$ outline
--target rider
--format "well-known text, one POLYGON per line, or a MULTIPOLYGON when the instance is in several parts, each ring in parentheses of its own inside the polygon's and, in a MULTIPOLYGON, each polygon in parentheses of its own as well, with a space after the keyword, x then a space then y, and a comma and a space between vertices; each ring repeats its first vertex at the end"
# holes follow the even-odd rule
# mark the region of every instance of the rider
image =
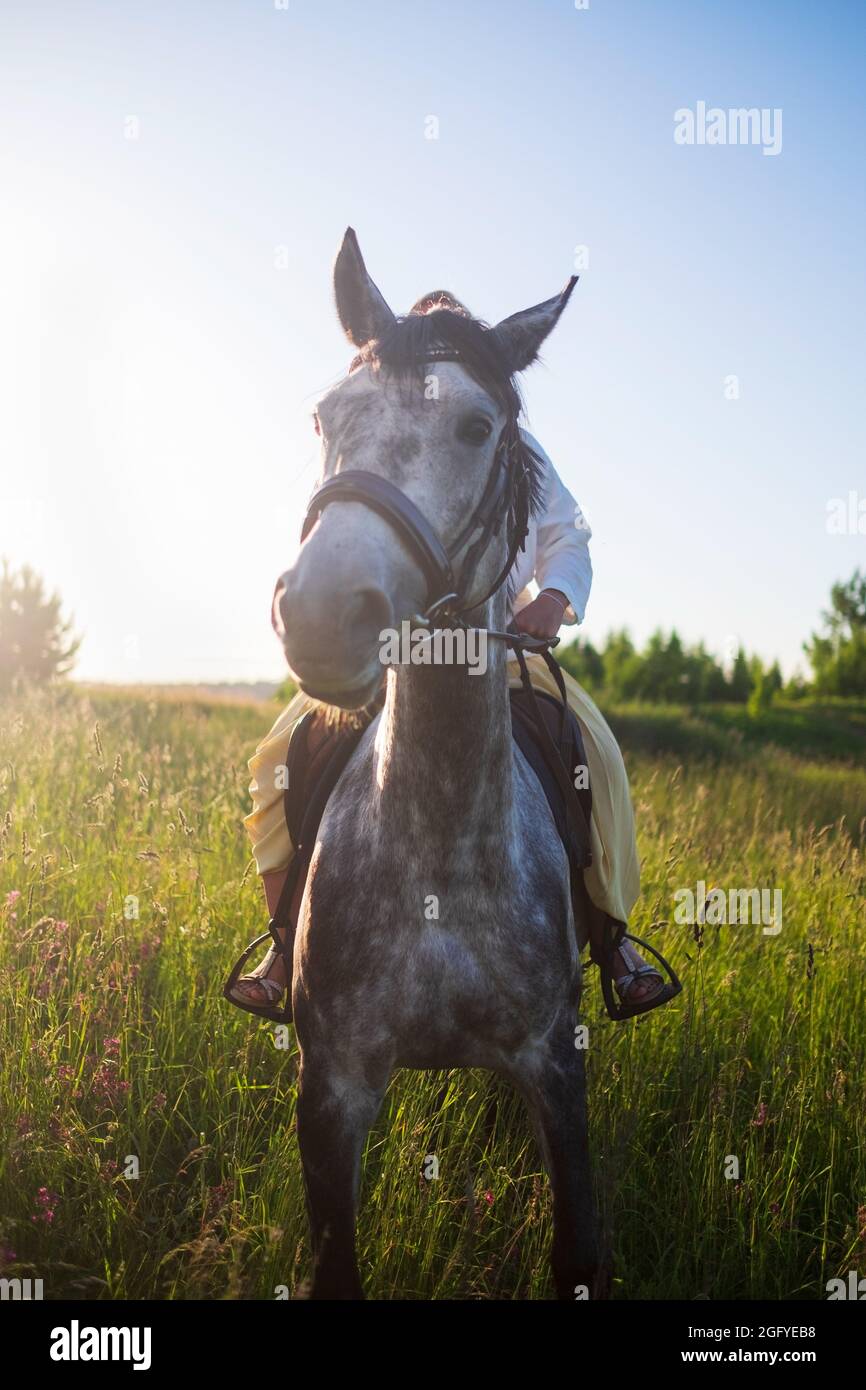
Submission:
MULTIPOLYGON (((510 589, 515 595, 512 618, 518 629, 536 638, 553 639, 562 624, 572 625, 583 620, 593 575, 588 548, 591 530, 545 452, 530 434, 522 432, 543 464, 546 484, 543 510, 531 523, 526 543, 513 568, 510 589), (529 587, 534 581, 539 591, 534 598, 529 587)), ((586 753, 592 797, 591 839, 592 863, 585 871, 586 887, 595 909, 624 924, 639 894, 640 874, 628 781, 619 747, 602 715, 579 684, 563 671, 569 706, 580 723, 586 753)), ((253 810, 245 819, 270 915, 274 915, 294 850, 285 821, 281 775, 292 726, 316 703, 299 691, 285 709, 249 761, 253 810)), ((629 940, 623 939, 613 958, 614 980, 624 1018, 666 1003, 673 992, 657 969, 647 964, 629 940)), ((287 985, 284 957, 273 945, 256 969, 237 980, 229 996, 245 1006, 278 1006, 287 985)), ((441 308, 468 315, 468 310, 448 292, 437 289, 416 302, 410 313, 422 315, 441 308)), ((528 653, 526 659, 534 690, 558 697, 556 684, 542 657, 528 653)), ((520 688, 520 675, 514 653, 509 653, 509 686, 520 688)))

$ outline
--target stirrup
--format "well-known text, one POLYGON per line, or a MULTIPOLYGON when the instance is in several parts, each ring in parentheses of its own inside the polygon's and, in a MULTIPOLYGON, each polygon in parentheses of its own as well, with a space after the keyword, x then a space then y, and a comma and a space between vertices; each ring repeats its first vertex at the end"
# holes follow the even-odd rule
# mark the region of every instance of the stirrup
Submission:
MULTIPOLYGON (((668 1002, 682 991, 682 984, 674 969, 650 943, 627 932, 623 932, 610 947, 605 962, 599 962, 604 1003, 609 1017, 615 1021, 624 1021, 647 1012, 668 1002), (669 979, 658 992, 648 998, 640 999, 631 1003, 621 1000, 618 1004, 614 997, 613 985, 614 981, 611 958, 624 939, 633 942, 648 951, 659 962, 669 979)), ((630 979, 650 971, 661 974, 649 965, 621 976, 620 980, 630 979)))
POLYGON ((269 929, 247 946, 235 964, 223 988, 223 997, 236 1007, 242 1010, 278 1023, 291 1023, 293 1019, 291 1004, 291 990, 292 962, 285 948, 286 943, 279 939, 273 917, 269 923, 269 929), (240 980, 244 967, 252 954, 269 940, 276 946, 277 954, 282 955, 285 964, 288 983, 285 988, 287 993, 286 1003, 282 1006, 258 1003, 238 997, 232 992, 240 980))

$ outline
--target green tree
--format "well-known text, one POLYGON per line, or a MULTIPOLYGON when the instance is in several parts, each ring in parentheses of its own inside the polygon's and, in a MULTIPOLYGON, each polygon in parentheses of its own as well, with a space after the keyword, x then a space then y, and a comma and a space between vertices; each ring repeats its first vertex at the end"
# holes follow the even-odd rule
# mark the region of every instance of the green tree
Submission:
POLYGON ((750 715, 755 716, 769 709, 776 695, 782 687, 782 679, 777 663, 765 670, 758 662, 753 668, 753 687, 749 696, 747 708, 750 715))
POLYGON ((784 684, 780 668, 776 660, 766 673, 765 679, 770 691, 771 700, 782 691, 784 684))
POLYGON ((686 698, 689 677, 686 658, 681 641, 675 629, 666 640, 662 631, 658 630, 651 635, 644 651, 631 666, 627 676, 632 689, 628 692, 640 699, 652 701, 679 702, 686 698))
POLYGON ((282 706, 288 704, 294 697, 298 690, 297 684, 288 675, 279 686, 274 694, 273 699, 282 706))
POLYGON ((793 676, 784 684, 782 692, 785 700, 800 700, 804 699, 811 693, 809 685, 804 678, 799 672, 795 672, 793 676))
POLYGON ((724 701, 727 697, 727 685, 723 669, 717 660, 705 650, 702 642, 693 650, 691 658, 695 671, 695 682, 699 692, 696 698, 701 701, 724 701))
POLYGON ((605 668, 603 659, 592 643, 585 639, 579 639, 563 649, 558 654, 562 665, 580 684, 591 690, 597 690, 605 684, 605 668))
POLYGON ((627 688, 630 684, 630 672, 634 664, 636 655, 633 643, 626 630, 609 632, 602 653, 604 667, 604 683, 607 690, 616 698, 627 698, 627 688))
POLYGON ((727 698, 738 703, 746 703, 752 691, 753 680, 748 661, 744 650, 741 645, 738 650, 728 682, 727 698))
POLYGON ((44 683, 71 670, 81 639, 73 636, 70 622, 61 616, 61 600, 58 594, 48 595, 41 578, 27 565, 14 572, 4 558, 0 580, 0 691, 9 691, 30 683, 44 683))
POLYGON ((844 696, 866 695, 866 575, 858 569, 847 583, 836 583, 831 589, 831 608, 822 615, 825 631, 821 634, 814 634, 804 647, 814 674, 815 693, 844 696))

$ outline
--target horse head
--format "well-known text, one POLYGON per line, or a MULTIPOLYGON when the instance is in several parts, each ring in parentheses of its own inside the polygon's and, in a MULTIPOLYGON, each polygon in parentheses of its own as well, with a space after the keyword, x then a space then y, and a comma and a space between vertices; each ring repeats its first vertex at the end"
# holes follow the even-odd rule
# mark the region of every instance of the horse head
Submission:
POLYGON ((447 622, 480 607, 504 581, 524 536, 530 513, 540 502, 540 464, 518 429, 521 401, 514 377, 532 363, 566 305, 576 277, 555 297, 515 314, 492 327, 456 309, 436 307, 397 318, 368 274, 352 228, 345 235, 334 266, 334 287, 339 320, 357 352, 347 376, 319 400, 313 420, 321 439, 321 482, 309 507, 298 556, 277 582, 271 615, 291 670, 306 693, 345 709, 360 708, 373 698, 381 684, 380 634, 419 614, 447 622))

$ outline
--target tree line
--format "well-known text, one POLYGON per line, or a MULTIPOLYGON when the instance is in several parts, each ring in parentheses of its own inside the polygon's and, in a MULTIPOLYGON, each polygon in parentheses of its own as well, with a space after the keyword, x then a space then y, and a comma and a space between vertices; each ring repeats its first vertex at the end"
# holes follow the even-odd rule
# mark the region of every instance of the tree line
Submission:
POLYGON ((833 585, 829 608, 823 615, 823 629, 803 645, 812 673, 811 680, 797 675, 784 682, 777 662, 767 665, 756 655, 748 655, 741 646, 727 668, 701 643, 686 645, 674 629, 669 634, 657 630, 640 651, 625 630, 612 631, 601 648, 582 638, 556 652, 560 663, 589 691, 610 700, 697 704, 709 702, 743 703, 755 710, 768 707, 778 695, 796 700, 808 696, 866 696, 866 575, 857 570, 850 581, 833 585))

